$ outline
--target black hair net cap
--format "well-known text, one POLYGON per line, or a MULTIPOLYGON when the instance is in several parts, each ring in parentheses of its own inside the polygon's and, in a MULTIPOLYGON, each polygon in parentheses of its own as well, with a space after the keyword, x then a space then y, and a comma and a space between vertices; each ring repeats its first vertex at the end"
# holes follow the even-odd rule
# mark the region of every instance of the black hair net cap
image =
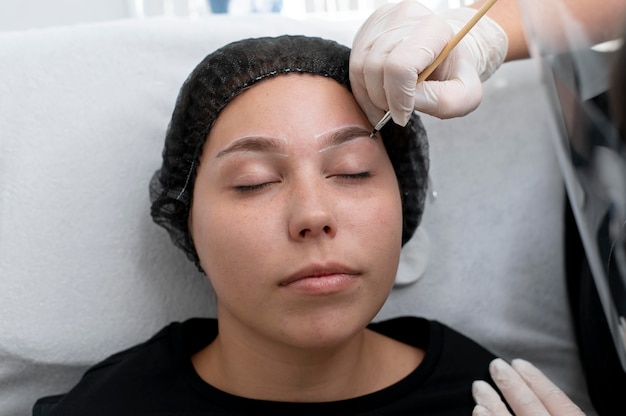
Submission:
MULTIPOLYGON (((151 214, 154 221, 166 229, 175 245, 181 248, 200 269, 199 260, 188 229, 188 222, 197 168, 202 149, 212 125, 222 109, 236 96, 257 82, 267 78, 289 73, 308 73, 332 78, 350 90, 349 75, 349 63, 350 49, 333 41, 314 37, 284 35, 284 36, 246 39, 228 44, 205 57, 190 74, 180 90, 166 135, 161 168, 155 172, 150 183, 151 214)), ((426 197, 429 162, 426 132, 418 116, 415 112, 405 128, 389 122, 379 133, 382 138, 398 179, 403 204, 403 227, 402 244, 406 243, 413 235, 421 219, 426 197)))

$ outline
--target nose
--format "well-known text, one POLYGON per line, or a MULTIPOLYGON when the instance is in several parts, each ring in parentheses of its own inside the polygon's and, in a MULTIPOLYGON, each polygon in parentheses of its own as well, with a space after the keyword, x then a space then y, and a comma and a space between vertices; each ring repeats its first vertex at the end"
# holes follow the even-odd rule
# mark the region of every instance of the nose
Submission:
POLYGON ((337 231, 337 222, 335 216, 337 201, 328 187, 324 185, 323 179, 311 181, 304 181, 296 186, 292 190, 290 199, 289 230, 290 236, 294 239, 299 241, 308 240, 324 236, 333 237, 337 231))

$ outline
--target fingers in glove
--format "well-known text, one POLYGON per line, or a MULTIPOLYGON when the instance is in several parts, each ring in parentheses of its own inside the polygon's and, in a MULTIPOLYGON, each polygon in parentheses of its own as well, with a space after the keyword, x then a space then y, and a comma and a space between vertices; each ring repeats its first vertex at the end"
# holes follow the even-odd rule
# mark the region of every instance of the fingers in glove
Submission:
POLYGON ((418 74, 436 59, 447 43, 447 38, 441 36, 441 32, 446 33, 452 36, 452 31, 449 25, 437 15, 423 16, 419 23, 408 21, 401 25, 388 29, 372 42, 371 48, 362 60, 362 79, 370 101, 379 109, 390 110, 396 124, 405 125, 408 120, 413 109, 414 97, 418 74))
POLYGON ((474 399, 477 404, 473 411, 473 416, 491 415, 504 416, 511 416, 506 406, 499 395, 493 387, 485 381, 480 380, 474 382, 472 386, 472 394, 474 399))
POLYGON ((436 15, 430 15, 423 18, 420 23, 405 29, 401 41, 396 43, 389 51, 383 65, 383 80, 385 100, 396 124, 405 125, 409 119, 414 107, 418 75, 435 60, 444 48, 453 34, 451 29, 447 23, 436 15))
POLYGON ((454 50, 442 63, 429 79, 420 83, 416 87, 413 106, 415 110, 441 118, 447 118, 463 116, 476 109, 482 100, 482 84, 478 75, 469 61, 462 58, 462 50, 454 50))
MULTIPOLYGON (((349 73, 351 86, 355 98, 367 116, 373 127, 384 114, 387 109, 386 104, 377 108, 370 98, 370 94, 384 96, 382 92, 383 87, 382 76, 382 70, 379 82, 369 81, 373 88, 370 92, 367 88, 365 77, 365 70, 366 60, 370 61, 369 65, 371 66, 371 57, 368 57, 372 51, 375 40, 380 36, 381 31, 386 31, 384 26, 391 17, 390 16, 398 6, 391 3, 382 6, 375 11, 358 30, 354 38, 350 56, 349 73), (376 91, 378 88, 380 92, 376 91)), ((370 76, 376 77, 375 73, 370 76)))
POLYGON ((512 367, 521 377, 542 403, 551 415, 568 416, 584 416, 582 410, 560 389, 551 381, 537 368, 527 361, 519 359, 516 359, 511 362, 512 367))
POLYGON ((434 14, 418 2, 406 0, 397 4, 389 4, 376 10, 358 31, 354 41, 350 61, 350 78, 355 97, 373 124, 377 123, 384 112, 389 109, 395 122, 402 125, 406 124, 412 112, 417 75, 435 59, 453 35, 451 26, 441 17, 434 14))

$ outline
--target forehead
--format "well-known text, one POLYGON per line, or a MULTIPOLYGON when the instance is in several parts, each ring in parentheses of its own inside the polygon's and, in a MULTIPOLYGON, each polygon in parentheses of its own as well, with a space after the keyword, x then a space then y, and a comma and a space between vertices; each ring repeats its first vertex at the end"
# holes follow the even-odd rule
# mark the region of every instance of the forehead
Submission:
POLYGON ((212 126, 207 143, 207 147, 220 147, 237 137, 248 135, 260 135, 281 138, 293 136, 317 137, 327 132, 347 125, 360 126, 367 129, 371 127, 366 117, 347 88, 331 78, 308 74, 288 74, 281 75, 258 82, 233 99, 222 111, 212 126))

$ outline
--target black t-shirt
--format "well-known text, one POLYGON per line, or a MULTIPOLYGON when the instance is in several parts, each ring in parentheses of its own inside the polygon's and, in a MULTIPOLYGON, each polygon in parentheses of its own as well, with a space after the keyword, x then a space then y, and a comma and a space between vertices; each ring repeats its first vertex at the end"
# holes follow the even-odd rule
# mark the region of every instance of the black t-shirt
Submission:
POLYGON ((439 322, 413 317, 403 317, 372 324, 368 327, 377 332, 425 351, 423 362, 405 378, 382 390, 355 398, 340 401, 317 403, 295 403, 266 401, 243 398, 220 391, 203 381, 194 369, 191 360, 192 355, 210 343, 217 336, 217 321, 213 319, 191 319, 182 323, 172 323, 146 342, 112 356, 88 370, 78 384, 58 402, 50 414, 54 416, 79 416, 202 415, 357 415, 471 415, 474 404, 471 393, 471 385, 474 380, 481 379, 491 382, 488 372, 488 364, 495 356, 473 341, 439 322))

